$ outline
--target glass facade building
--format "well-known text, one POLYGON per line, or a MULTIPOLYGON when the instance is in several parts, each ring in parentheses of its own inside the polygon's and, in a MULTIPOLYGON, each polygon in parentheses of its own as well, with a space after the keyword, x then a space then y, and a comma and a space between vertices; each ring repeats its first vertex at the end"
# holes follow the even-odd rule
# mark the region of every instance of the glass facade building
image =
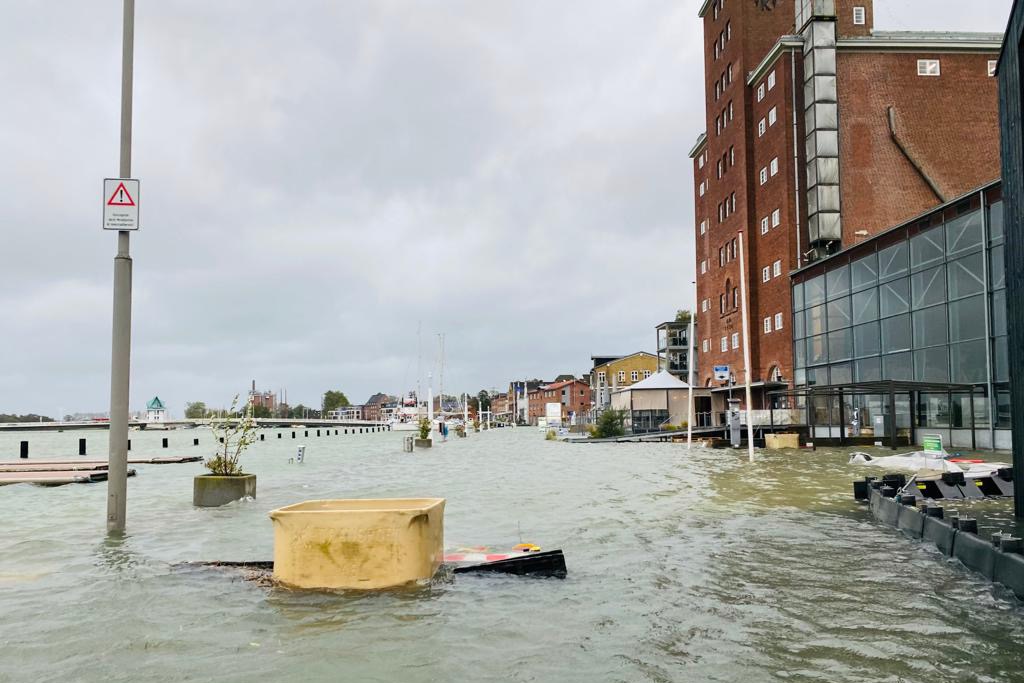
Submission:
MULTIPOLYGON (((1009 385, 1002 202, 998 182, 792 274, 794 364, 795 387, 846 385, 891 380, 941 384, 975 385, 975 433, 979 445, 1009 448, 1009 385)), ((970 396, 952 390, 940 393, 917 392, 912 407, 908 395, 897 404, 896 425, 948 432, 950 442, 964 444, 964 438, 956 439, 956 430, 970 430, 970 396)), ((889 413, 888 400, 881 396, 856 396, 847 398, 846 415, 857 415, 861 424, 870 426, 876 416, 889 413)), ((821 399, 814 404, 814 424, 835 424, 837 399, 821 399)))

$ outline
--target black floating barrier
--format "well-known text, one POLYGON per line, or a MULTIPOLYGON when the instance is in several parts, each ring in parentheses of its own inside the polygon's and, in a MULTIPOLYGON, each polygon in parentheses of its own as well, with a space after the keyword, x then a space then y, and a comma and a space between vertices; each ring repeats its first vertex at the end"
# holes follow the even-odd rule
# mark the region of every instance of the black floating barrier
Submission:
POLYGON ((168 438, 163 438, 162 441, 162 448, 167 448, 168 446, 168 438))
POLYGON ((29 441, 20 441, 20 458, 29 458, 29 441))
POLYGON ((86 455, 86 438, 79 438, 78 443, 78 455, 86 455))

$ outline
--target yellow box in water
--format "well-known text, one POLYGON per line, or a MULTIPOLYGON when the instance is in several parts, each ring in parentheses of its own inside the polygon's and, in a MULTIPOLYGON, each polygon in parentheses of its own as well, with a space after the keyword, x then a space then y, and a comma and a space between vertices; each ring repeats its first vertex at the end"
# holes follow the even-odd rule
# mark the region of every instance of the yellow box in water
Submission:
POLYGON ((445 498, 418 498, 414 499, 349 499, 308 501, 273 510, 270 514, 274 527, 274 578, 284 584, 301 588, 375 589, 391 587, 433 577, 443 558, 443 522, 445 498))
POLYGON ((767 433, 765 437, 767 449, 798 449, 800 445, 799 442, 799 434, 793 433, 777 433, 779 434, 767 433))

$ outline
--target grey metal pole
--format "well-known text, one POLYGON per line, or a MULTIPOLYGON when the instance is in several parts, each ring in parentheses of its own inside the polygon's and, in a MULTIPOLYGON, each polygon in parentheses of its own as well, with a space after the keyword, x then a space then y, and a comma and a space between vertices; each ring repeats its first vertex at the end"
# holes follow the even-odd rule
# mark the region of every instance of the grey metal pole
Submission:
MULTIPOLYGON (((120 534, 125 530, 126 518, 127 456, 130 373, 132 270, 129 248, 129 231, 119 231, 117 255, 114 260, 110 419, 109 435, 108 470, 107 533, 120 534)), ((133 78, 134 0, 124 0, 123 9, 122 84, 120 152, 120 178, 131 177, 132 97, 133 78)))
POLYGON ((743 356, 745 376, 745 396, 747 416, 748 456, 749 463, 755 460, 754 452, 753 411, 751 385, 751 360, 747 284, 747 270, 745 264, 744 230, 738 232, 741 304, 741 316, 743 347, 743 356))

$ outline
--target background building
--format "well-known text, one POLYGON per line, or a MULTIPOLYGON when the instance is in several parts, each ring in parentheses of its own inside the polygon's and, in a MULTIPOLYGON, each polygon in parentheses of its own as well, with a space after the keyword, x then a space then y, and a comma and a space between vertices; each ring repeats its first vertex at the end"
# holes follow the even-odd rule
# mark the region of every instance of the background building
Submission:
POLYGON ((561 416, 564 424, 572 418, 577 418, 589 413, 591 406, 591 392, 589 384, 585 381, 574 378, 540 386, 530 392, 529 398, 528 419, 529 424, 538 424, 538 418, 547 416, 547 405, 551 403, 559 403, 561 407, 561 416))
POLYGON ((599 411, 610 405, 611 393, 615 390, 626 387, 643 380, 658 372, 659 359, 656 355, 645 352, 638 352, 625 356, 591 356, 594 366, 590 374, 590 385, 595 409, 599 411))
POLYGON ((690 321, 669 321, 656 325, 658 369, 668 372, 684 381, 688 381, 690 352, 689 335, 690 321))
MULTIPOLYGON (((744 382, 739 280, 745 280, 749 294, 751 381, 764 388, 794 381, 790 274, 999 178, 997 99, 994 69, 1002 36, 987 34, 874 31, 872 0, 782 0, 766 3, 708 0, 700 8, 705 34, 706 127, 691 152, 694 168, 698 346, 702 359, 698 384, 712 386, 714 365, 729 365, 739 383, 744 382), (742 245, 747 270, 741 273, 737 256, 742 245)), ((763 404, 763 390, 757 390, 754 405, 763 404)))

